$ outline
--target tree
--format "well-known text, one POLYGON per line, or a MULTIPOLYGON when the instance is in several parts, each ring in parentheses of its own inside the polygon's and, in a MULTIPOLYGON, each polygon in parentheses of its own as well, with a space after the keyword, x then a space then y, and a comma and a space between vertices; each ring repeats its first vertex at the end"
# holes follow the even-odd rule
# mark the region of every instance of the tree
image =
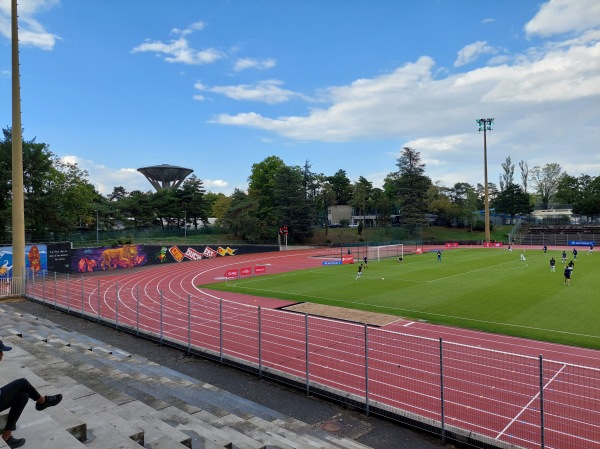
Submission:
POLYGON ((358 181, 354 185, 353 198, 352 196, 351 205, 356 209, 362 213, 359 214, 363 216, 363 226, 367 226, 364 222, 364 217, 369 209, 371 205, 372 183, 365 178, 360 176, 358 181))
POLYGON ((398 171, 387 176, 383 186, 387 194, 398 201, 400 208, 401 222, 405 224, 424 224, 427 222, 425 215, 428 209, 427 200, 427 193, 429 188, 432 184, 430 178, 424 175, 425 165, 421 162, 420 153, 409 147, 404 147, 401 155, 397 160, 398 171))
POLYGON ((521 172, 522 187, 524 192, 527 192, 528 188, 529 167, 527 162, 520 160, 519 165, 521 172))
POLYGON ((457 222, 458 226, 468 226, 472 231, 476 221, 475 213, 478 209, 478 197, 474 187, 467 183, 457 183, 449 191, 450 195, 450 199, 455 206, 457 222))
MULTIPOLYGON (((92 221, 91 203, 96 200, 99 195, 87 180, 87 173, 74 164, 68 163, 54 156, 46 143, 39 143, 34 140, 23 140, 23 173, 25 209, 25 230, 30 240, 43 240, 49 238, 49 233, 65 233, 78 228, 89 226, 92 221)), ((8 225, 11 217, 12 197, 11 183, 12 161, 12 133, 10 129, 3 129, 3 139, 0 143, 0 235, 5 239, 8 235, 8 225)))
POLYGON ((129 225, 136 228, 144 227, 153 225, 157 219, 156 211, 153 206, 154 202, 153 193, 149 192, 142 192, 138 190, 134 190, 120 200, 118 202, 119 211, 122 216, 128 218, 124 220, 120 217, 121 221, 125 221, 125 223, 129 228, 129 225))
POLYGON ((499 182, 500 189, 501 193, 508 185, 513 184, 515 166, 512 162, 510 156, 508 156, 505 161, 505 162, 501 164, 502 170, 503 168, 503 173, 501 174, 499 182))
POLYGON ((559 163, 546 163, 543 167, 535 166, 531 171, 532 182, 538 196, 542 209, 547 209, 554 199, 561 179, 564 174, 559 163))
POLYGON ((257 217, 257 212, 259 207, 258 200, 252 197, 236 187, 231 196, 230 206, 224 216, 220 221, 224 227, 228 228, 237 236, 249 241, 260 240, 264 232, 264 226, 257 217))
POLYGON ((351 181, 347 176, 346 171, 339 169, 334 175, 327 178, 327 182, 331 185, 331 189, 335 192, 335 203, 328 205, 345 205, 349 204, 352 197, 353 190, 351 181))
POLYGON ((230 199, 229 197, 222 193, 206 192, 204 196, 205 201, 209 212, 209 217, 220 218, 222 217, 228 206, 230 199))
MULTIPOLYGON (((198 227, 198 221, 201 221, 205 226, 208 225, 208 206, 205 200, 205 190, 203 185, 203 181, 198 178, 194 175, 193 175, 184 181, 180 189, 177 190, 177 197, 184 212, 185 220, 192 222, 196 231, 198 227)), ((187 226, 186 222, 183 226, 187 226)))
POLYGON ((580 198, 573 204, 573 212, 579 214, 585 215, 590 219, 594 219, 600 215, 600 176, 593 178, 586 175, 581 175, 580 182, 583 187, 580 198))
POLYGON ((515 215, 528 215, 533 209, 529 195, 518 185, 511 183, 498 195, 493 204, 496 212, 510 215, 510 220, 512 225, 515 215))
POLYGON ((276 156, 269 156, 261 162, 252 165, 251 174, 248 179, 249 184, 248 191, 248 195, 258 202, 259 206, 257 213, 259 219, 267 226, 275 226, 275 220, 273 208, 275 198, 273 191, 275 179, 275 175, 279 169, 285 165, 282 159, 276 156))
POLYGON ((299 167, 292 167, 284 166, 279 169, 275 175, 273 192, 275 201, 275 208, 277 220, 277 229, 281 226, 288 226, 289 231, 288 238, 300 242, 304 239, 312 235, 312 227, 314 223, 314 210, 310 201, 306 196, 305 180, 303 170, 299 167))

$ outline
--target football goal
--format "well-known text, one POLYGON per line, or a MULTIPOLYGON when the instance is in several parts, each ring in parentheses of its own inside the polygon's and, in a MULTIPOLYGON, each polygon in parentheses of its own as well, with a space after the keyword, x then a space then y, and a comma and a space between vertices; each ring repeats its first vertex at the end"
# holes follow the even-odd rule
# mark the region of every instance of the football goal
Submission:
POLYGON ((403 244, 395 244, 393 245, 388 245, 369 247, 367 249, 367 256, 370 260, 374 260, 381 261, 382 259, 393 258, 397 258, 404 257, 403 244))

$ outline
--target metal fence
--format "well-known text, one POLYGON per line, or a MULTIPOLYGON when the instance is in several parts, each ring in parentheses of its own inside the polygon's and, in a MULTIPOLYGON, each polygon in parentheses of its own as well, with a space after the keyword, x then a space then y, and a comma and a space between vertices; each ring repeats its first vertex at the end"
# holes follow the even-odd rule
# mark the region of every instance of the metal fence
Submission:
POLYGON ((5 278, 0 278, 0 298, 5 298, 15 296, 21 296, 23 292, 23 281, 21 277, 7 277, 5 278))
POLYGON ((191 295, 184 297, 169 291, 143 290, 136 286, 99 277, 73 277, 51 273, 27 279, 25 295, 30 299, 109 326, 252 372, 303 390, 308 394, 321 395, 365 412, 401 422, 436 435, 443 441, 453 441, 480 448, 517 448, 600 449, 600 370, 532 356, 526 356, 389 331, 365 325, 191 295))
POLYGON ((558 246, 569 246, 569 241, 585 241, 600 242, 600 234, 582 233, 545 234, 541 233, 536 234, 532 233, 530 234, 518 235, 514 237, 513 243, 521 245, 536 245, 543 246, 541 245, 558 246))

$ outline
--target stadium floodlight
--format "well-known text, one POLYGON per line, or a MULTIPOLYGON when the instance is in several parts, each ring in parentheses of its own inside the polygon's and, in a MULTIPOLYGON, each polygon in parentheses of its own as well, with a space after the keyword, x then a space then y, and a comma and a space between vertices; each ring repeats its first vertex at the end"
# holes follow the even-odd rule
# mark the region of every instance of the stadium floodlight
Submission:
POLYGON ((489 204, 488 172, 487 171, 487 148, 486 135, 487 131, 491 131, 493 129, 491 127, 494 121, 494 118, 483 118, 475 120, 479 127, 479 132, 483 131, 484 135, 484 204, 485 214, 484 218, 485 224, 485 239, 486 243, 490 243, 490 227, 489 204))

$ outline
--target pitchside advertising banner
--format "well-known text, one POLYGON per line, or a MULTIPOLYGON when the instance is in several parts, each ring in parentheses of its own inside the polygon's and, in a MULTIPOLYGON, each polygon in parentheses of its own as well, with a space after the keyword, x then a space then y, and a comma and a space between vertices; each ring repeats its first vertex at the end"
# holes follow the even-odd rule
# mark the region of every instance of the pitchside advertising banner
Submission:
POLYGON ((260 265, 261 266, 249 267, 245 267, 238 269, 229 269, 224 272, 224 278, 228 279, 232 279, 243 278, 266 274, 266 266, 260 265))
POLYGON ((571 246, 595 246, 595 241, 568 241, 568 245, 571 246))

